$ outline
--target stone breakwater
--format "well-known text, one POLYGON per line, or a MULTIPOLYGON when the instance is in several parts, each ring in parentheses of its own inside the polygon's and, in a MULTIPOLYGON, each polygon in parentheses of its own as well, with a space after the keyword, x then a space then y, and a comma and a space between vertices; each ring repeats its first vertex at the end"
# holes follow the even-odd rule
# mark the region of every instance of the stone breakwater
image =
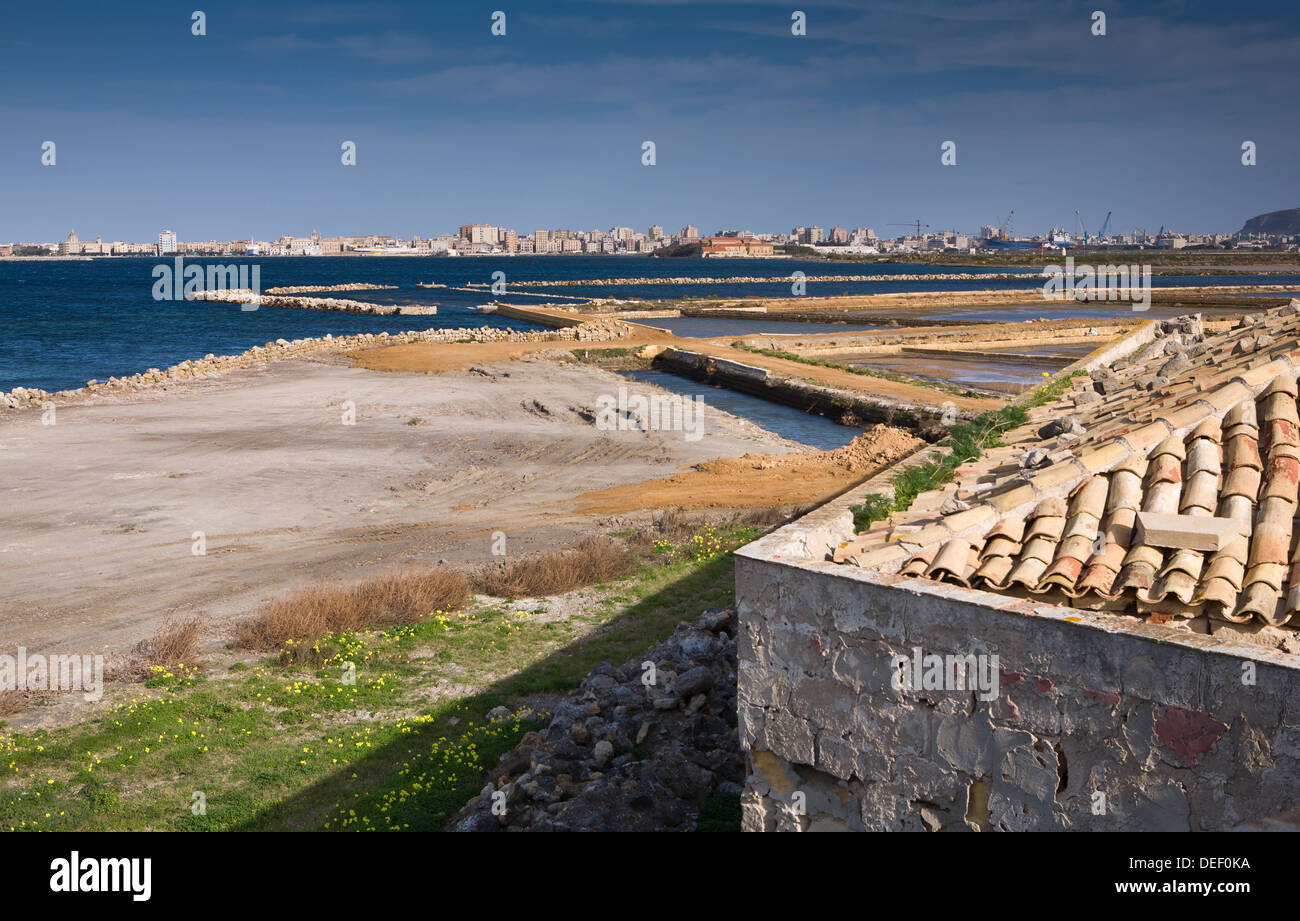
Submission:
POLYGON ((617 321, 601 320, 559 330, 525 331, 479 327, 355 335, 338 337, 331 335, 291 340, 279 339, 235 355, 219 356, 209 353, 201 359, 184 361, 165 369, 152 368, 126 377, 110 377, 105 381, 91 380, 80 389, 51 392, 38 388, 16 387, 7 393, 0 391, 0 410, 40 409, 47 402, 62 402, 84 397, 88 394, 119 394, 205 378, 228 371, 251 368, 281 359, 308 356, 319 353, 422 342, 436 343, 573 341, 598 342, 626 339, 631 335, 630 327, 617 321))
POLYGON ((262 293, 275 295, 280 294, 293 294, 348 291, 373 290, 390 290, 397 289, 398 285, 386 285, 366 283, 345 283, 336 285, 296 286, 285 286, 268 288, 262 293))
MULTIPOLYGON (((789 283, 791 275, 770 276, 690 277, 683 276, 665 277, 641 277, 547 281, 543 280, 516 280, 509 283, 510 288, 532 287, 599 286, 630 285, 705 285, 771 283, 789 283)), ((964 273, 895 274, 883 275, 808 275, 803 279, 808 282, 846 282, 959 280, 963 281, 1038 277, 1038 269, 1030 272, 964 273)), ((489 288, 489 283, 470 282, 470 288, 489 288)))
POLYGON ((436 315, 438 305, 384 305, 338 298, 321 298, 298 296, 279 296, 267 294, 258 294, 246 288, 197 292, 186 295, 187 300, 245 304, 254 303, 260 306, 337 311, 381 315, 436 315))
MULTIPOLYGON (((707 799, 718 794, 739 796, 745 769, 736 726, 737 665, 736 650, 737 619, 733 608, 709 610, 689 624, 682 623, 667 641, 631 658, 618 669, 606 663, 597 666, 579 688, 557 704, 547 729, 529 733, 489 771, 490 781, 446 826, 451 831, 525 830, 530 831, 693 831, 707 799), (654 662, 654 684, 645 684, 646 662, 654 662), (493 814, 494 801, 505 803, 504 815, 493 814)), ((488 715, 490 719, 507 719, 511 716, 504 706, 488 715)))

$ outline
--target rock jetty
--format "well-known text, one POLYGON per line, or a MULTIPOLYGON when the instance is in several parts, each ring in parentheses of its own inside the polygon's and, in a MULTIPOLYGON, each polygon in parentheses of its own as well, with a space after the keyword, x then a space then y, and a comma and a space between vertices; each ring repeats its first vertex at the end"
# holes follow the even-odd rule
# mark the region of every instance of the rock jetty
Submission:
MULTIPOLYGON (((510 288, 531 287, 541 288, 573 286, 672 285, 700 285, 778 283, 789 283, 791 275, 767 276, 691 277, 691 276, 556 280, 518 280, 510 282, 510 288)), ((807 275, 803 280, 807 282, 837 282, 971 280, 1005 279, 1030 277, 1037 274, 1036 270, 1032 272, 948 273, 855 275, 807 275)), ((468 286, 480 288, 491 287, 487 282, 470 282, 468 286)))
POLYGON ((201 359, 184 361, 166 369, 150 368, 143 372, 125 377, 110 377, 105 381, 91 380, 80 389, 51 392, 38 388, 16 387, 7 393, 0 391, 0 411, 39 408, 47 402, 63 402, 83 398, 88 394, 117 394, 206 378, 228 371, 251 368, 281 359, 303 357, 321 353, 420 342, 444 343, 513 341, 518 342, 553 341, 603 342, 629 338, 632 329, 626 324, 611 320, 598 320, 559 330, 525 331, 480 327, 411 331, 396 333, 360 334, 338 337, 332 335, 290 340, 280 339, 257 346, 237 355, 219 356, 209 353, 201 359))
POLYGON ((336 298, 323 298, 299 296, 280 296, 268 294, 258 294, 248 289, 225 289, 187 294, 186 300, 247 304, 251 303, 260 306, 323 310, 382 315, 436 315, 438 305, 386 305, 336 298))
POLYGON ((390 290, 397 289, 398 285, 386 285, 366 283, 345 283, 336 285, 296 286, 285 286, 268 288, 262 293, 275 295, 284 294, 320 293, 347 291, 374 290, 390 290))

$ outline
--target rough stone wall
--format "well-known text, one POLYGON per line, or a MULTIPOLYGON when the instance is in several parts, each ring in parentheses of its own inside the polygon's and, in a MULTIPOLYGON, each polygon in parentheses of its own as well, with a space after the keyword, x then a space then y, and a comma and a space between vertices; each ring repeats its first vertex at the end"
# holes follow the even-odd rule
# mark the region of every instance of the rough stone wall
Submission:
POLYGON ((1219 830, 1276 816, 1300 802, 1300 657, 1104 614, 1070 618, 1071 610, 925 582, 811 562, 796 563, 777 550, 789 541, 744 549, 736 558, 739 620, 738 724, 749 775, 742 799, 745 830, 1219 830), (986 702, 974 692, 893 690, 891 658, 917 648, 942 655, 998 654, 1001 673, 997 698, 986 702))

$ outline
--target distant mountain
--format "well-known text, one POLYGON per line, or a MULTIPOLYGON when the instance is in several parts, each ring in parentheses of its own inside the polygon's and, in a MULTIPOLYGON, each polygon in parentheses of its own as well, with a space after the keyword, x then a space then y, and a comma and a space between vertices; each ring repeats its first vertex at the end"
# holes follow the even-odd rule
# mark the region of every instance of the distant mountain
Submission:
POLYGON ((1255 216, 1247 220, 1240 234, 1295 234, 1300 233, 1300 208, 1282 210, 1255 216))

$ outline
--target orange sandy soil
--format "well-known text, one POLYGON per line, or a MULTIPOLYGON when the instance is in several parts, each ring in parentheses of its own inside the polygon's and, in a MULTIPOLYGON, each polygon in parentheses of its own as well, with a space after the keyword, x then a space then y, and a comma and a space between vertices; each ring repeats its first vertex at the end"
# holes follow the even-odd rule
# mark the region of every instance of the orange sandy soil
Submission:
POLYGON ((824 501, 847 490, 922 447, 924 442, 901 430, 879 424, 840 449, 789 454, 753 454, 704 462, 674 476, 587 493, 578 497, 575 511, 580 514, 613 514, 677 506, 683 509, 770 507, 800 505, 824 501))

